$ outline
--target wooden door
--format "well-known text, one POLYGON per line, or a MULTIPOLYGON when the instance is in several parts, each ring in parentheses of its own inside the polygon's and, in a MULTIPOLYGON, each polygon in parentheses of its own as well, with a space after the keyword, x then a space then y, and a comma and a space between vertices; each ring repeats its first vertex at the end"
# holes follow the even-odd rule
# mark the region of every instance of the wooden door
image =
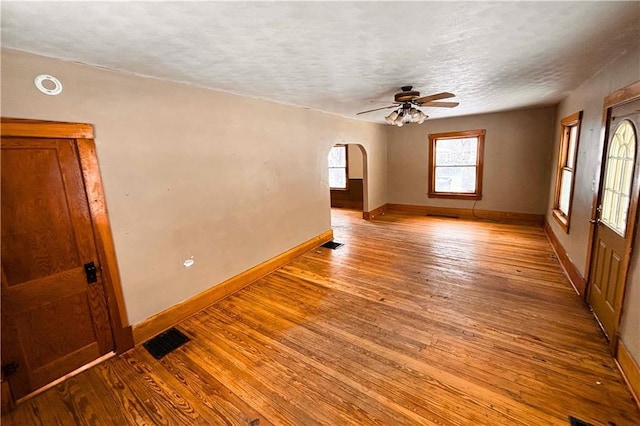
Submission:
POLYGON ((18 399, 113 350, 114 345, 87 198, 75 139, 56 139, 3 137, 1 144, 1 220, 2 359, 4 363, 13 363, 18 367, 8 378, 14 399, 18 399), (95 282, 89 283, 85 265, 93 262, 97 271, 95 282))
POLYGON ((606 335, 612 340, 616 334, 619 320, 631 249, 635 230, 638 195, 638 133, 640 127, 640 99, 611 109, 607 121, 605 155, 602 181, 591 264, 589 302, 606 335))

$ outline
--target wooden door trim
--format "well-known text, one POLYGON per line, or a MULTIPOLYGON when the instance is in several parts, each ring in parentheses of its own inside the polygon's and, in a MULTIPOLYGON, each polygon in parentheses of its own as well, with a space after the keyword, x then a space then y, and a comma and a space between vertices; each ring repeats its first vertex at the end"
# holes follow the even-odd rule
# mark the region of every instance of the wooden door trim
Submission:
MULTIPOLYGON (((602 189, 601 187, 605 171, 603 167, 606 161, 609 134, 608 125, 612 109, 630 102, 640 99, 640 80, 630 85, 616 91, 605 97, 603 104, 603 115, 600 142, 599 148, 602 154, 598 166, 599 172, 596 176, 595 188, 590 219, 591 221, 588 240, 590 243, 587 249, 586 269, 585 273, 586 289, 584 299, 588 304, 591 290, 591 272, 593 249, 595 243, 597 223, 595 223, 598 213, 597 209, 599 204, 602 189)), ((635 231, 638 220, 638 199, 640 192, 640 180, 639 176, 640 170, 640 149, 636 145, 636 152, 634 176, 634 181, 631 194, 636 194, 629 207, 629 220, 627 232, 630 237, 627 242, 624 253, 625 257, 622 266, 622 272, 625 276, 622 287, 615 300, 616 317, 614 322, 615 328, 610 338, 609 346, 611 353, 615 356, 617 351, 619 336, 619 329, 621 318, 630 261, 635 241, 635 231)))
POLYGON ((103 280, 116 353, 122 353, 134 347, 132 329, 128 322, 115 251, 95 147, 93 126, 89 124, 56 122, 37 120, 6 118, 2 117, 0 132, 2 137, 26 137, 74 139, 79 158, 81 172, 84 180, 85 190, 89 206, 93 232, 103 280))
POLYGON ((10 118, 1 117, 2 136, 21 137, 61 138, 66 139, 86 138, 90 139, 94 138, 93 126, 89 124, 77 123, 56 122, 37 120, 10 118))
POLYGON ((77 140, 77 148, 91 215, 93 232, 100 261, 103 280, 106 284, 105 288, 114 337, 116 353, 122 353, 134 346, 133 340, 132 327, 128 325, 128 319, 125 307, 124 299, 115 250, 99 167, 94 140, 82 138, 77 140))

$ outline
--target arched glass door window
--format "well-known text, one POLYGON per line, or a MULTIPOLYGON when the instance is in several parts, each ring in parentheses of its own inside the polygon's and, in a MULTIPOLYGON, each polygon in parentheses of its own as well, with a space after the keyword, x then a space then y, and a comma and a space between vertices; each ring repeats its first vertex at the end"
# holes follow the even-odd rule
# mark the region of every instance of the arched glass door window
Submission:
POLYGON ((620 235, 625 237, 628 216, 636 150, 637 137, 633 124, 628 120, 623 120, 617 127, 608 148, 604 186, 604 192, 601 207, 601 222, 620 235))

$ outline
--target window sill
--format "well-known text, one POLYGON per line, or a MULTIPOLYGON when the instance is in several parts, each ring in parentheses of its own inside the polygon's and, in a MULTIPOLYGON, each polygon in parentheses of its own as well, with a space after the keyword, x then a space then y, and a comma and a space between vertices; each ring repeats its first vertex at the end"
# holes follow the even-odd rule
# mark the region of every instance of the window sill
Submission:
POLYGON ((567 217, 559 210, 555 208, 552 212, 552 214, 556 221, 564 231, 564 232, 568 234, 569 232, 569 221, 567 217))
POLYGON ((473 194, 453 193, 431 192, 429 192, 428 195, 429 198, 445 198, 450 199, 473 200, 481 200, 483 195, 479 194, 473 194))

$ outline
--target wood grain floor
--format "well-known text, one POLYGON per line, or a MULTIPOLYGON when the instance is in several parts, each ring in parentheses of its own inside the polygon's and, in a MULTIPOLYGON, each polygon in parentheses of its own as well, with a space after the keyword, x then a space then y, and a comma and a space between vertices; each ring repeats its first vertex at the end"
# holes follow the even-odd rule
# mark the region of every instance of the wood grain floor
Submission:
POLYGON ((366 223, 355 211, 333 210, 335 240, 346 244, 335 252, 324 248, 312 251, 238 293, 200 312, 177 326, 194 340, 157 362, 141 346, 85 372, 20 405, 17 410, 1 420, 3 425, 56 424, 125 424, 332 425, 568 425, 570 415, 597 425, 640 425, 640 413, 617 370, 593 318, 568 283, 542 230, 538 227, 391 214, 366 223))

